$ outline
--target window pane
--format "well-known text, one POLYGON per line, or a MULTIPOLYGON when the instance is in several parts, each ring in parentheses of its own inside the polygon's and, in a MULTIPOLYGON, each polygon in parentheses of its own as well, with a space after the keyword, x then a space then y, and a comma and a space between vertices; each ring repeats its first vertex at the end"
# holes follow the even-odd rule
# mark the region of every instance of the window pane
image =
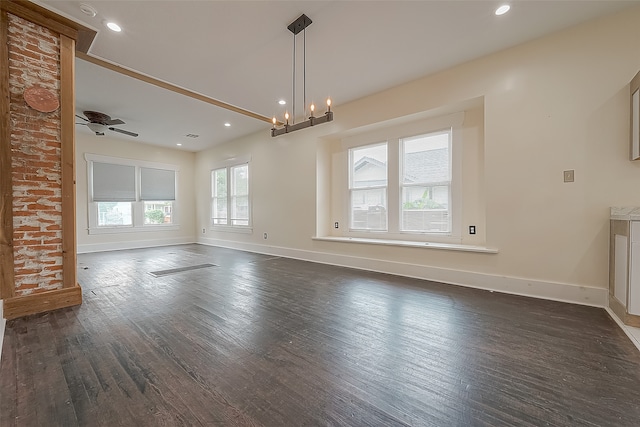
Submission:
POLYGON ((387 143, 375 145, 350 150, 350 166, 351 188, 364 188, 378 186, 387 186, 387 143))
POLYGON ((97 202, 98 212, 98 226, 132 226, 132 202, 97 202))
POLYGON ((232 178, 232 196, 243 196, 248 195, 248 165, 243 165, 231 168, 232 178))
POLYGON ((153 224, 173 224, 172 214, 173 206, 173 201, 144 201, 144 225, 153 224))
POLYGON ((387 211, 386 188, 378 188, 380 189, 351 190, 351 228, 362 230, 387 230, 387 211))
POLYGON ((166 201, 175 200, 176 172, 172 170, 149 168, 142 167, 140 170, 140 200, 146 200, 150 201, 155 200, 164 200, 166 201))
POLYGON ((420 183, 437 183, 450 181, 450 159, 449 148, 450 132, 445 132, 402 139, 403 153, 403 184, 420 183))
POLYGON ((411 186, 402 188, 402 222, 401 227, 402 231, 437 232, 446 232, 450 231, 449 202, 449 186, 435 186, 431 187, 421 186, 411 186))
POLYGON ((92 201, 99 202, 114 201, 112 202, 136 201, 135 175, 135 166, 105 163, 92 162, 92 201))
POLYGON ((248 196, 239 196, 237 197, 232 197, 232 213, 231 211, 232 219, 232 225, 240 225, 249 226, 248 218, 249 220, 249 203, 248 196))
POLYGON ((219 169, 212 172, 212 197, 227 197, 227 172, 226 168, 222 168, 224 169, 219 169))
POLYGON ((212 207, 213 225, 224 225, 228 224, 227 217, 227 201, 226 197, 224 198, 214 198, 213 201, 212 207))

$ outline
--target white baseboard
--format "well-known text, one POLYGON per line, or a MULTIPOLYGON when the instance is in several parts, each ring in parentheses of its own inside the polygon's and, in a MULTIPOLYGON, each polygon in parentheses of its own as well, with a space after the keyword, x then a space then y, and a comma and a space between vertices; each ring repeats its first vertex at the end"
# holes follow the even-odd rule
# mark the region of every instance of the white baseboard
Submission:
POLYGON ((99 252, 117 250, 146 248, 183 244, 195 243, 192 237, 178 237, 176 238, 153 239, 147 240, 140 240, 120 242, 99 243, 91 244, 79 244, 77 247, 77 254, 99 252))
POLYGON ((440 282, 450 284, 531 297, 598 307, 605 307, 607 303, 608 289, 566 283, 550 282, 535 280, 436 267, 374 259, 320 252, 301 250, 200 237, 197 242, 202 244, 229 248, 270 255, 371 271, 440 282))

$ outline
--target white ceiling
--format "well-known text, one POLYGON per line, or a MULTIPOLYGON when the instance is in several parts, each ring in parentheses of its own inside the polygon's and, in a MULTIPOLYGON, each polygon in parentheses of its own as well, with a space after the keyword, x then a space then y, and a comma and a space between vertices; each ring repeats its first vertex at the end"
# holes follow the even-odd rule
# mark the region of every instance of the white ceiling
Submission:
MULTIPOLYGON (((492 13, 500 1, 187 1, 70 1, 42 0, 38 3, 99 31, 88 54, 262 115, 282 117, 286 108, 291 110, 293 35, 285 27, 304 12, 314 21, 306 33, 307 61, 306 72, 307 100, 321 104, 330 95, 336 107, 345 103, 420 77, 627 7, 640 4, 640 0, 626 1, 512 1, 512 10, 500 18, 492 13), (78 8, 82 2, 93 6, 98 12, 96 17, 88 17, 78 8), (120 33, 111 32, 103 24, 109 20, 117 22, 124 30, 120 33), (276 103, 283 97, 289 104, 282 108, 276 103)), ((88 110, 100 111, 125 121, 119 128, 140 133, 136 139, 111 132, 110 136, 157 145, 197 151, 261 130, 268 136, 269 124, 150 85, 77 59, 77 112, 88 110), (185 137, 188 133, 201 135, 195 139, 185 137)), ((301 116, 301 84, 298 89, 297 112, 301 116)), ((91 133, 86 127, 78 125, 78 131, 91 133)), ((298 35, 298 47, 303 39, 298 35)))

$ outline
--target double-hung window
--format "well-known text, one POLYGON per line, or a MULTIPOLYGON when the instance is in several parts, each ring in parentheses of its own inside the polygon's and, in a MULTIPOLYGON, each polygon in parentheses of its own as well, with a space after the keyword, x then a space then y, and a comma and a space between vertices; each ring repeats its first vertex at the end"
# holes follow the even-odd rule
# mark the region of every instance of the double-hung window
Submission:
POLYGON ((451 153, 451 130, 400 139, 401 155, 401 168, 400 191, 401 199, 399 208, 401 212, 400 219, 400 231, 407 232, 446 233, 451 232, 451 153))
POLYGON ((211 172, 211 187, 212 191, 211 214, 211 224, 215 227, 226 227, 243 228, 248 229, 251 225, 251 216, 249 186, 249 163, 245 163, 237 165, 225 167, 216 169, 211 172))
POLYGON ((349 151, 350 172, 349 176, 350 210, 350 225, 352 230, 360 230, 383 231, 387 230, 388 214, 387 216, 388 198, 387 188, 388 184, 387 155, 388 146, 387 142, 355 148, 349 151))
POLYGON ((409 234, 424 234, 450 236, 452 232, 452 128, 437 131, 417 134, 406 137, 389 137, 386 141, 355 147, 348 149, 348 193, 349 233, 356 236, 363 233, 375 233, 379 236, 385 235, 389 238, 400 238, 409 234))
POLYGON ((85 154, 88 166, 89 190, 89 234, 109 232, 150 230, 158 226, 168 226, 177 225, 175 214, 177 166, 135 160, 131 159, 113 158, 91 154, 85 154))

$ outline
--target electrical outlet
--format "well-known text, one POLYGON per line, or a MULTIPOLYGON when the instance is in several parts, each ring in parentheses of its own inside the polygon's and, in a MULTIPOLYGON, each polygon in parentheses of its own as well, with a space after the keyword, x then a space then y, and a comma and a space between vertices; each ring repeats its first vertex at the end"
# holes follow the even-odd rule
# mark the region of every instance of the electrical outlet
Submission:
POLYGON ((339 222, 336 221, 334 224, 334 228, 337 229, 339 228, 339 222))
POLYGON ((268 234, 266 232, 263 234, 263 238, 266 240, 268 238, 268 234))
POLYGON ((202 230, 202 234, 206 234, 206 228, 203 228, 202 230))
POLYGON ((565 183, 570 182, 574 182, 574 170, 565 170, 563 173, 565 183))
POLYGON ((476 234, 476 226, 472 225, 470 226, 469 227, 469 234, 474 235, 476 234))

